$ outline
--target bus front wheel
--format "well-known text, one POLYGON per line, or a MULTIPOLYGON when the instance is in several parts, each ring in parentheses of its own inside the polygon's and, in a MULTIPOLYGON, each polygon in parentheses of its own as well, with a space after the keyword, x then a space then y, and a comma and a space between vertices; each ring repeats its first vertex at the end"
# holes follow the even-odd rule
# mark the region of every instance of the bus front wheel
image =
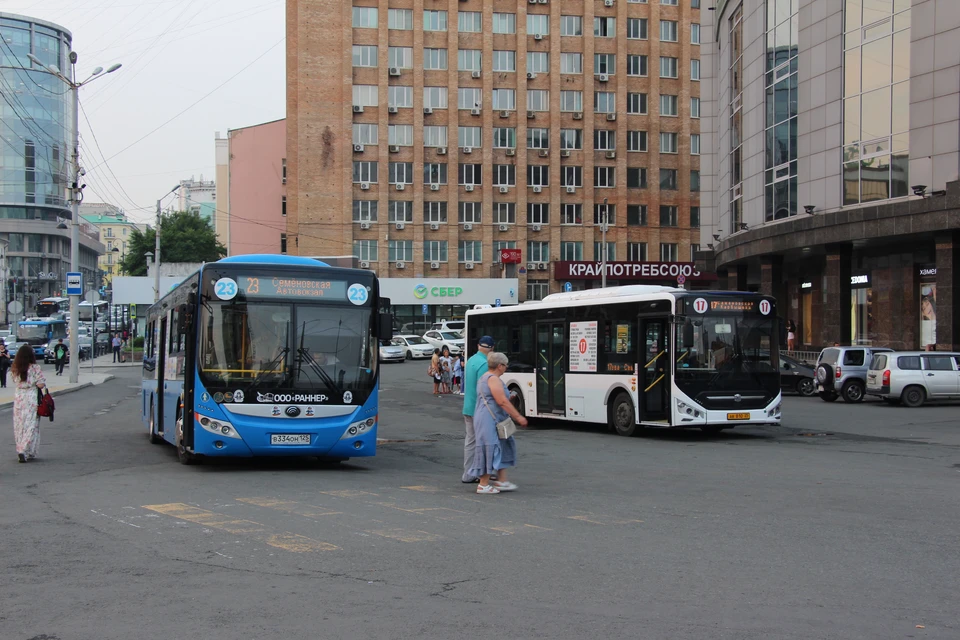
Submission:
POLYGON ((187 451, 183 443, 183 420, 182 415, 178 414, 176 422, 177 434, 176 445, 178 460, 181 464, 188 465, 192 465, 197 463, 197 457, 193 454, 187 451))
POLYGON ((619 393, 609 406, 609 423, 611 428, 619 435, 628 437, 636 435, 639 430, 635 417, 634 408, 629 396, 625 393, 619 393))
POLYGON ((149 418, 149 442, 152 444, 159 444, 163 443, 163 439, 156 433, 155 416, 155 411, 152 405, 152 399, 151 402, 151 406, 149 418))

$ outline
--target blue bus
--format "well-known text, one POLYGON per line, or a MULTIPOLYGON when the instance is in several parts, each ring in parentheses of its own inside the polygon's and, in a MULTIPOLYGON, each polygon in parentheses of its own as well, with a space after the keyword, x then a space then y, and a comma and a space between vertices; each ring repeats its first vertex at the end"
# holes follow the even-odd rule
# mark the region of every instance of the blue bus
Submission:
POLYGON ((43 360, 47 344, 61 338, 67 339, 67 329, 65 320, 50 318, 37 319, 21 321, 17 324, 16 335, 17 340, 31 345, 37 358, 43 360))
POLYGON ((235 256, 204 265, 148 309, 143 362, 142 415, 151 442, 175 445, 180 463, 195 464, 207 456, 312 456, 334 460, 375 455, 378 417, 379 340, 393 337, 389 300, 379 296, 379 282, 372 271, 333 267, 312 258, 272 255, 235 256))

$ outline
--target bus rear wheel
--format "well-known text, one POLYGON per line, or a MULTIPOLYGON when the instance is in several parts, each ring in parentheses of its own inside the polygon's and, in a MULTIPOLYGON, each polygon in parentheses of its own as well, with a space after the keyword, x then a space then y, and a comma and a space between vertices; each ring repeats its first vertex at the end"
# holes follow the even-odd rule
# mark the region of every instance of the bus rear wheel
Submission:
POLYGON ((183 443, 183 418, 181 414, 178 414, 176 422, 177 436, 176 441, 176 445, 178 460, 181 464, 189 465, 198 464, 197 456, 187 451, 183 443))
POLYGON ((609 406, 609 427, 619 435, 628 437, 637 435, 639 431, 639 427, 636 422, 633 404, 629 397, 626 393, 620 393, 615 396, 613 401, 609 406))

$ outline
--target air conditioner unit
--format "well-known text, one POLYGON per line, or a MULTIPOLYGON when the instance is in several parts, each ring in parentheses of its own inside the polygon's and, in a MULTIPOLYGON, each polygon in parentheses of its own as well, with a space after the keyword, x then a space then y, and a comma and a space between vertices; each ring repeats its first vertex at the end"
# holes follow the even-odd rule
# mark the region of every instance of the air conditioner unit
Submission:
POLYGON ((389 76, 397 77, 401 75, 401 72, 400 68, 394 67, 390 67, 388 70, 389 76))
POLYGON ((541 231, 542 228, 540 224, 535 224, 531 226, 531 228, 533 232, 537 232, 541 231))
POLYGON ((614 0, 604 0, 604 6, 607 7, 613 7, 614 5, 614 0))
POLYGON ((398 107, 394 106, 388 106, 388 113, 393 114, 399 113, 398 112, 398 107))
POLYGON ((576 187, 574 186, 567 186, 566 189, 566 193, 572 194, 576 192, 576 187))
POLYGON ((617 117, 616 113, 608 113, 606 116, 606 120, 609 121, 614 121, 618 118, 617 117))
POLYGON ((542 4, 548 4, 548 0, 539 0, 539 3, 542 4))
POLYGON ((540 157, 548 157, 549 155, 549 150, 547 149, 540 149, 538 153, 539 158, 540 157))
POLYGON ((567 150, 565 149, 560 151, 560 156, 563 157, 570 157, 570 154, 571 156, 570 150, 567 150))
POLYGON ((472 231, 474 226, 470 223, 464 223, 463 226, 463 230, 466 231, 472 231))
POLYGON ((529 2, 529 4, 536 4, 537 2, 537 0, 528 0, 529 2))
MULTIPOLYGON (((532 80, 537 78, 537 74, 532 72, 527 72, 526 76, 528 80, 532 80)), ((542 36, 537 35, 539 36, 536 36, 536 39, 540 39, 542 36)))
POLYGON ((506 156, 507 156, 511 157, 516 155, 516 150, 513 148, 507 148, 505 152, 506 156))
POLYGON ((472 116, 480 116, 481 114, 481 109, 477 108, 473 108, 470 112, 472 116))
POLYGON ((438 147, 437 150, 437 154, 440 155, 446 155, 447 153, 447 148, 445 147, 438 147))
POLYGON ((353 147, 354 152, 361 153, 365 152, 364 151, 364 145, 360 144, 354 144, 353 147))
POLYGON ((404 269, 405 267, 405 263, 401 261, 399 262, 397 262, 395 266, 396 266, 397 269, 404 269))
POLYGON ((499 117, 502 118, 508 118, 510 114, 509 111, 503 110, 502 109, 499 113, 499 117))
POLYGON ((400 150, 400 146, 398 145, 389 145, 389 152, 394 153, 398 153, 400 150))
POLYGON ((481 71, 477 70, 471 72, 471 77, 475 79, 477 79, 481 77, 481 71))
POLYGON ((405 184, 403 183, 396 183, 396 190, 399 191, 403 191, 405 188, 405 184))
POLYGON ((434 231, 436 231, 440 229, 440 225, 437 223, 431 223, 430 225, 430 229, 434 231))
POLYGON ((527 117, 528 119, 535 118, 536 112, 531 110, 528 110, 527 113, 527 117))
POLYGON ((531 263, 527 263, 527 269, 530 270, 535 270, 536 268, 536 263, 530 262, 531 263))
POLYGON ((544 271, 546 271, 548 266, 546 262, 539 262, 541 263, 537 263, 537 270, 544 271))
POLYGON ((508 187, 506 186, 500 186, 499 189, 499 193, 503 194, 508 193, 508 187))
POLYGON ((401 222, 395 225, 396 230, 400 231, 404 230, 405 226, 405 224, 401 222))
POLYGON ((576 120, 582 120, 583 118, 583 113, 581 112, 574 112, 573 115, 573 119, 576 120))
POLYGON ((463 185, 466 192, 473 192, 474 190, 474 185, 472 184, 463 185))
POLYGON ((360 185, 360 189, 363 190, 369 190, 370 188, 370 183, 368 182, 361 182, 360 185))
POLYGON ((368 261, 360 261, 359 263, 359 267, 364 269, 369 268, 370 265, 368 261))
POLYGON ((354 105, 353 108, 353 112, 356 113, 363 113, 364 111, 364 107, 360 105, 354 105))
POLYGON ((542 191, 542 186, 538 185, 534 185, 533 188, 533 192, 536 193, 541 193, 542 191))
POLYGON ((597 80, 600 82, 606 82, 610 79, 609 78, 608 74, 603 73, 597 74, 597 80))
POLYGON ((369 222, 361 222, 359 226, 361 230, 366 230, 370 229, 370 225, 371 226, 369 222))
POLYGON ((616 153, 614 150, 610 150, 605 153, 605 157, 608 159, 615 159, 616 157, 616 153))
POLYGON ((424 107, 423 109, 423 113, 426 115, 434 114, 433 113, 433 108, 431 107, 424 107))
POLYGON ((471 154, 473 150, 473 148, 471 147, 463 147, 462 149, 462 153, 465 154, 471 154))
POLYGON ((438 191, 440 187, 441 186, 437 183, 432 183, 430 186, 430 190, 433 191, 438 191))
POLYGON ((509 230, 509 225, 505 224, 500 224, 498 228, 500 232, 505 232, 509 230))
POLYGON ((538 33, 539 34, 534 34, 534 40, 536 41, 540 41, 543 39, 543 35, 538 33))
POLYGON ((435 261, 430 263, 430 268, 433 269, 439 269, 440 267, 440 263, 435 261))
POLYGON ((475 268, 475 264, 472 262, 469 262, 465 263, 464 268, 467 270, 472 270, 475 268))

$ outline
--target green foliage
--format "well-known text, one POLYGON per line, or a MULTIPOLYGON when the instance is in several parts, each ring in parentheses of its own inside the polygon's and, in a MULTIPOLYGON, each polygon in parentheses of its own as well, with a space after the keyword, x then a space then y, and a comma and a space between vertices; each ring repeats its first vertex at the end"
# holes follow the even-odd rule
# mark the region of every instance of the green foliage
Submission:
MULTIPOLYGON (((210 262, 215 261, 226 255, 226 248, 218 242, 212 224, 200 217, 198 213, 182 211, 164 216, 161 220, 161 263, 196 262, 210 262)), ((144 276, 148 274, 145 253, 153 253, 155 244, 155 234, 151 227, 145 233, 135 229, 130 237, 126 256, 122 265, 123 273, 134 276, 144 276)))
POLYGON ((144 345, 144 337, 142 336, 137 336, 133 338, 133 347, 138 348, 142 348, 144 345))

